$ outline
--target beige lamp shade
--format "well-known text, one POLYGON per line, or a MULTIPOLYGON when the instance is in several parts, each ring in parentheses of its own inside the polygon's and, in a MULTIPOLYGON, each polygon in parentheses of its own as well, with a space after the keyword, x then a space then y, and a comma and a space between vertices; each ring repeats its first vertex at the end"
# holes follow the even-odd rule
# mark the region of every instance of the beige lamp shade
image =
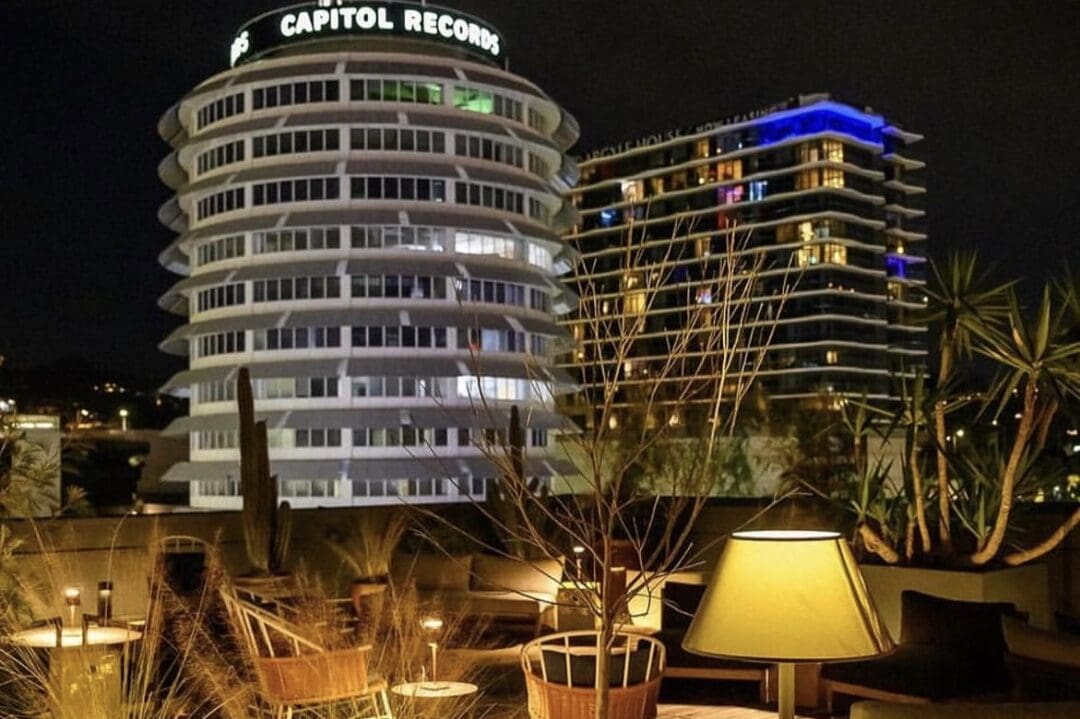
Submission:
POLYGON ((857 565, 844 539, 835 532, 772 531, 736 533, 729 539, 683 643, 684 649, 697 654, 766 662, 824 662, 867 658, 890 652, 894 646, 871 601, 857 565))

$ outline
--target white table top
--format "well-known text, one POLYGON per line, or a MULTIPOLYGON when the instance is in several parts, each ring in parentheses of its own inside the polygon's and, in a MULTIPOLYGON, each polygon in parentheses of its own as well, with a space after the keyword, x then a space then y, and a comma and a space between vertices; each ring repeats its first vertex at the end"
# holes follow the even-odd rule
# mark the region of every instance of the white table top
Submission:
MULTIPOLYGON (((119 627, 89 627, 87 631, 86 646, 97 646, 120 645, 138 640, 142 636, 140 632, 119 627)), ((17 632, 10 636, 10 641, 23 646, 37 648, 57 648, 55 627, 49 626, 41 626, 17 632)), ((83 646, 83 630, 78 627, 63 627, 61 635, 60 648, 79 647, 83 646)))
POLYGON ((442 698, 466 696, 478 692, 477 685, 463 682, 441 681, 426 681, 405 683, 393 686, 390 690, 396 694, 412 698, 442 698))

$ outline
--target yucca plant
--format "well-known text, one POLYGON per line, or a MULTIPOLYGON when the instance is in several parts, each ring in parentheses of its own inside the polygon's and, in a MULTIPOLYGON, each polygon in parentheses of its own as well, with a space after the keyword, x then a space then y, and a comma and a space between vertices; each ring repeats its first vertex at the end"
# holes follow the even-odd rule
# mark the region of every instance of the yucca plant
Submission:
POLYGON ((1080 395, 1080 313, 1076 285, 1072 278, 1044 288, 1039 302, 1029 310, 1023 307, 1012 283, 993 285, 976 275, 973 256, 956 257, 945 272, 936 272, 938 287, 931 295, 937 307, 930 315, 943 322, 942 364, 937 387, 929 391, 921 374, 906 385, 905 402, 889 426, 904 429, 902 502, 906 502, 919 542, 906 541, 903 554, 880 520, 866 522, 867 513, 858 514, 865 524, 860 532, 868 547, 888 563, 921 561, 932 558, 935 563, 982 566, 998 561, 1011 566, 1036 559, 1056 547, 1073 528, 1080 525, 1080 511, 1075 512, 1044 541, 1028 550, 1007 550, 1017 503, 1060 481, 1061 468, 1049 461, 1047 445, 1056 418, 1075 409, 1080 395), (980 406, 976 419, 996 429, 975 432, 964 449, 949 443, 948 415, 969 403, 980 406), (1000 368, 994 380, 983 390, 959 390, 962 366, 954 362, 981 355, 1000 368), (937 523, 937 537, 931 535, 930 526, 937 523))

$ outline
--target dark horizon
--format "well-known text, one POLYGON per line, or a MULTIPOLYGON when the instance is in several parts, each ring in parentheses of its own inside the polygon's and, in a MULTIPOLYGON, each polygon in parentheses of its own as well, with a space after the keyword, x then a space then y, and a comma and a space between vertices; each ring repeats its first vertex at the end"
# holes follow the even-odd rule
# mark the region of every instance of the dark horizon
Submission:
MULTIPOLYGON (((686 0, 663 7, 637 0, 617 5, 550 0, 542 5, 494 0, 443 0, 446 4, 489 20, 507 37, 511 69, 537 83, 578 118, 584 135, 574 152, 753 110, 799 94, 826 92, 845 102, 868 106, 907 129, 927 136, 917 154, 926 161, 931 256, 939 258, 958 248, 978 248, 1006 274, 1042 280, 1080 257, 1069 241, 1080 221, 1080 205, 1071 199, 1080 182, 1080 141, 1072 127, 1080 113, 1080 53, 1074 31, 1080 24, 1080 3, 964 3, 891 5, 813 0, 792 7, 780 1, 721 7, 703 0, 686 0)), ((246 19, 288 3, 268 0, 150 4, 127 0, 91 4, 14 0, 0 7, 0 20, 10 31, 4 49, 7 149, 0 157, 0 194, 5 200, 0 222, 10 243, 0 350, 11 366, 41 365, 74 354, 123 374, 160 378, 183 367, 183 359, 161 354, 156 344, 181 321, 157 308, 156 300, 176 279, 155 262, 173 236, 155 217, 169 193, 155 173, 168 148, 155 132, 160 115, 200 81, 227 68, 231 35, 246 19)))

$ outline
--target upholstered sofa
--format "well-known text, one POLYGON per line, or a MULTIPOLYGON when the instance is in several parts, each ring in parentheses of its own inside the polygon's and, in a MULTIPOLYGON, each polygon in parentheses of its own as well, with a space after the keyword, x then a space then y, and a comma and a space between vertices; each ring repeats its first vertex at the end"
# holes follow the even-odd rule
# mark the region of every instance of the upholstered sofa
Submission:
POLYGON ((1075 719, 1080 716, 1080 703, 1069 702, 1061 703, 956 703, 934 704, 912 704, 865 701, 854 704, 851 709, 850 719, 1075 719))
POLYGON ((532 624, 537 632, 544 626, 553 626, 555 605, 563 571, 562 563, 555 560, 540 560, 528 562, 481 554, 448 557, 443 554, 422 554, 394 556, 391 573, 395 586, 414 586, 421 602, 432 603, 443 612, 471 617, 482 617, 498 623, 509 622, 532 624))
POLYGON ((1016 614, 1012 604, 958 601, 941 598, 908 590, 901 594, 901 634, 895 651, 890 655, 866 661, 823 665, 821 676, 830 710, 837 695, 893 702, 923 703, 969 700, 992 701, 1010 699, 1012 683, 1005 660, 1005 643, 1001 625, 1002 616, 1016 614))
POLYGON ((706 657, 688 652, 682 646, 682 642, 706 589, 706 585, 667 581, 661 590, 662 598, 661 630, 655 636, 665 645, 667 652, 667 667, 665 676, 672 677, 753 682, 758 684, 759 694, 765 699, 767 665, 706 657))

